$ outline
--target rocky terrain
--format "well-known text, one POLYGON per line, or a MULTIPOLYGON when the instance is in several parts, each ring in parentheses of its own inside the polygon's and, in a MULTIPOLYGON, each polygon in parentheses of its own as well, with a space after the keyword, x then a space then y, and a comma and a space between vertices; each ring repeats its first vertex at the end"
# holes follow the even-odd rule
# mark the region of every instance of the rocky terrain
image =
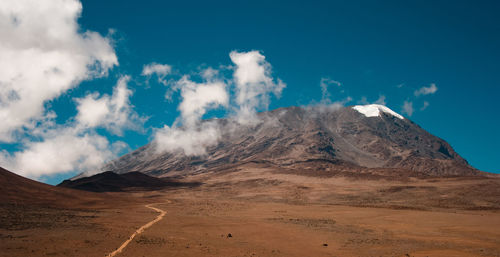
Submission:
POLYGON ((130 153, 107 165, 103 170, 111 170, 117 173, 136 171, 159 177, 181 175, 236 166, 251 162, 266 163, 275 167, 299 170, 310 169, 316 172, 321 171, 347 173, 372 172, 380 172, 385 168, 389 172, 394 169, 417 176, 466 176, 482 174, 468 164, 467 161, 458 155, 447 142, 427 132, 416 124, 385 107, 380 105, 359 106, 365 108, 360 112, 356 106, 337 109, 292 107, 282 108, 267 112, 259 113, 259 123, 251 125, 241 125, 230 119, 216 120, 222 132, 221 139, 216 146, 208 147, 206 154, 201 156, 186 156, 182 151, 158 153, 153 142, 130 153))

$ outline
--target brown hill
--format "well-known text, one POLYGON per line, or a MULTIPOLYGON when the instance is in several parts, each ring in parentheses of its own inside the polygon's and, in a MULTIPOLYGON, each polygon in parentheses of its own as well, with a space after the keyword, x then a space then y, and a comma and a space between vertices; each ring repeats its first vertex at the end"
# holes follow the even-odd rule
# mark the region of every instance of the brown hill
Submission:
POLYGON ((138 172, 133 172, 122 174, 118 174, 108 171, 88 177, 85 177, 73 180, 66 180, 59 184, 58 187, 62 187, 97 192, 117 192, 135 190, 154 190, 168 187, 191 186, 196 186, 196 183, 183 183, 170 180, 157 178, 138 172))
POLYGON ((49 185, 28 179, 13 173, 0 167, 0 203, 10 205, 40 206, 49 207, 74 208, 84 208, 90 206, 98 206, 105 203, 110 196, 64 188, 49 185))

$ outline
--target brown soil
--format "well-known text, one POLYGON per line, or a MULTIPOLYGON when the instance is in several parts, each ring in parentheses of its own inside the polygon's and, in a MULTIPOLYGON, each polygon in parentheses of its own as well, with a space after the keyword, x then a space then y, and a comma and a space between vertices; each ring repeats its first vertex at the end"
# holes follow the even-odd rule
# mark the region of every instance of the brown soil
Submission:
MULTIPOLYGON (((16 202, 3 201, 0 207, 0 256, 104 256, 112 252, 130 237, 137 229, 158 217, 158 212, 144 206, 149 204, 166 212, 165 216, 136 236, 118 256, 494 256, 500 256, 500 178, 445 178, 392 180, 388 179, 304 176, 300 174, 287 174, 256 166, 247 166, 234 171, 204 174, 184 178, 184 182, 203 182, 200 187, 179 187, 160 190, 112 193, 89 193, 88 199, 102 199, 94 201, 76 201, 75 206, 67 197, 65 206, 51 206, 22 201, 19 197, 16 202)), ((67 194, 86 195, 86 192, 65 189, 67 194)))

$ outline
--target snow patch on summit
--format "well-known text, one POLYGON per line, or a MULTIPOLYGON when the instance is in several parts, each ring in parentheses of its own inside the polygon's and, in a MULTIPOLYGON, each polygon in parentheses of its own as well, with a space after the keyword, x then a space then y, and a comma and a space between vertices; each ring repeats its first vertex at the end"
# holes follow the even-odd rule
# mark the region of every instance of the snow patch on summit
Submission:
POLYGON ((357 105, 352 107, 353 109, 366 116, 367 117, 376 117, 380 116, 381 111, 392 115, 400 119, 404 119, 405 118, 401 115, 393 111, 387 107, 383 105, 375 104, 371 104, 367 105, 357 105))

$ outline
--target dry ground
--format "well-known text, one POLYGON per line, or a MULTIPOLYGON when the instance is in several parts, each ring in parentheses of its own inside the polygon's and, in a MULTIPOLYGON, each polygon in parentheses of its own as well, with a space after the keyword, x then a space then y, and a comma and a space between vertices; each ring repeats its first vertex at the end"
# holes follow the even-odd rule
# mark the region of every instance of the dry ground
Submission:
POLYGON ((155 218, 159 214, 144 205, 151 204, 167 212, 166 216, 132 241, 119 256, 487 256, 500 256, 500 180, 493 178, 473 178, 407 179, 395 181, 356 178, 307 176, 279 173, 273 170, 255 166, 248 166, 238 170, 191 176, 185 181, 202 181, 204 185, 194 188, 179 188, 157 191, 108 194, 109 198, 130 199, 102 206, 59 209, 16 205, 1 205, 0 210, 0 256, 104 256, 114 250, 138 228, 155 218))

